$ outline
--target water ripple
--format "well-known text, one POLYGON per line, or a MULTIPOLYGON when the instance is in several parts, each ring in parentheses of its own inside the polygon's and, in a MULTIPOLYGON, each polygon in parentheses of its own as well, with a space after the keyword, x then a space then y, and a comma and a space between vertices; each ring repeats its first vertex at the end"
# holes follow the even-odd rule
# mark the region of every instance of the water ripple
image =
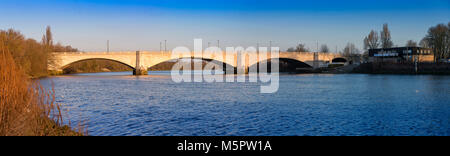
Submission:
POLYGON ((162 74, 142 77, 126 76, 130 73, 117 73, 113 75, 95 74, 54 77, 42 80, 42 84, 50 86, 50 81, 55 82, 58 103, 63 103, 64 107, 70 110, 68 113, 74 125, 87 120, 90 135, 128 135, 169 136, 200 135, 204 136, 229 135, 311 136, 322 135, 450 135, 450 111, 450 76, 407 76, 385 75, 291 75, 281 76, 280 91, 275 94, 259 94, 259 83, 185 83, 177 84, 172 82, 169 76, 162 74))

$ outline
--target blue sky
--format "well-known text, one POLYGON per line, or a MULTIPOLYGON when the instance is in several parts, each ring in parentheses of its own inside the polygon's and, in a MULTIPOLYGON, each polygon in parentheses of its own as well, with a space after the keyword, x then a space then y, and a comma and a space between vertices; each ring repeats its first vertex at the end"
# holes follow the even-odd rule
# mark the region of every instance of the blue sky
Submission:
POLYGON ((159 50, 159 41, 168 40, 168 49, 178 46, 184 46, 193 47, 193 38, 202 38, 206 46, 208 41, 214 46, 219 39, 222 46, 255 46, 257 42, 264 46, 272 41, 274 45, 286 49, 301 42, 311 49, 316 49, 316 43, 326 44, 334 51, 336 46, 341 49, 349 42, 353 43, 362 48, 362 40, 372 29, 380 31, 384 22, 389 24, 395 45, 403 46, 408 39, 419 41, 426 33, 428 28, 437 24, 450 22, 450 0, 342 0, 338 1, 324 0, 309 1, 293 0, 155 0, 148 1, 139 0, 0 0, 0 29, 13 28, 19 30, 28 37, 40 39, 47 24, 52 27, 54 35, 56 41, 73 46, 85 51, 106 51, 106 40, 110 40, 112 51, 138 50, 159 50))

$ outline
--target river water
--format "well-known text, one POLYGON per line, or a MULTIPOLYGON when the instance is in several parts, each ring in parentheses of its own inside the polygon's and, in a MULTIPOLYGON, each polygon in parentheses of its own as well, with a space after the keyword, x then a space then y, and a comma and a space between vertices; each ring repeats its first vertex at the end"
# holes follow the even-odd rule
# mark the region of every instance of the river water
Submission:
POLYGON ((380 75, 349 74, 337 75, 281 75, 279 91, 274 94, 260 94, 260 83, 174 83, 171 78, 169 72, 151 72, 149 76, 132 76, 130 72, 120 72, 118 73, 104 73, 82 74, 52 77, 41 80, 40 82, 49 88, 52 81, 55 87, 57 102, 62 103, 73 125, 80 123, 87 124, 89 135, 98 135, 102 136, 119 135, 133 136, 137 135, 152 136, 215 136, 219 135, 234 136, 259 136, 263 135, 276 136, 361 135, 450 135, 450 76, 380 75))

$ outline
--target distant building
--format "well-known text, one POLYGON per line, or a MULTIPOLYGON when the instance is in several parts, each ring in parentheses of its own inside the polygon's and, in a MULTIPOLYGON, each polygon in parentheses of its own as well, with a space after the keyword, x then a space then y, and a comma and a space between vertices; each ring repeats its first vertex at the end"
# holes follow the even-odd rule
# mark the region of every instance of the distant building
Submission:
POLYGON ((434 60, 434 55, 432 51, 433 50, 428 48, 414 47, 398 47, 394 48, 372 49, 369 50, 369 62, 416 62, 414 61, 421 62, 433 62, 434 60))

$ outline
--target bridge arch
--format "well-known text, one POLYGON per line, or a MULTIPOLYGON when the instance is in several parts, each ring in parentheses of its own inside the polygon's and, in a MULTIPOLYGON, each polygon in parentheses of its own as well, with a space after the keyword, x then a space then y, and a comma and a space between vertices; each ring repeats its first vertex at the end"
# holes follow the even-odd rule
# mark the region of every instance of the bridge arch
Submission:
POLYGON ((347 59, 342 57, 337 57, 339 58, 334 58, 332 61, 332 63, 346 63, 349 61, 347 59))
POLYGON ((150 66, 147 68, 149 69, 156 66, 161 64, 164 63, 173 61, 186 60, 200 60, 216 64, 222 67, 222 70, 231 69, 235 69, 235 67, 233 65, 223 62, 219 60, 209 58, 193 57, 182 57, 178 58, 174 58, 164 61, 158 63, 150 66))
POLYGON ((270 67, 270 62, 274 60, 278 60, 280 64, 279 70, 281 71, 279 72, 297 72, 305 70, 312 70, 313 68, 312 66, 302 61, 296 60, 298 59, 284 58, 273 58, 262 61, 260 61, 248 67, 250 68, 248 69, 255 68, 258 70, 259 73, 259 67, 261 64, 261 62, 265 62, 269 64, 268 65, 266 64, 268 71, 269 72, 270 72, 271 66, 270 67))
POLYGON ((101 60, 103 60, 115 62, 123 65, 128 67, 129 68, 133 70, 135 70, 135 66, 134 68, 132 65, 125 63, 124 62, 113 59, 103 58, 85 58, 87 59, 82 59, 68 63, 64 65, 59 69, 63 70, 66 69, 72 65, 78 63, 86 61, 101 60))

